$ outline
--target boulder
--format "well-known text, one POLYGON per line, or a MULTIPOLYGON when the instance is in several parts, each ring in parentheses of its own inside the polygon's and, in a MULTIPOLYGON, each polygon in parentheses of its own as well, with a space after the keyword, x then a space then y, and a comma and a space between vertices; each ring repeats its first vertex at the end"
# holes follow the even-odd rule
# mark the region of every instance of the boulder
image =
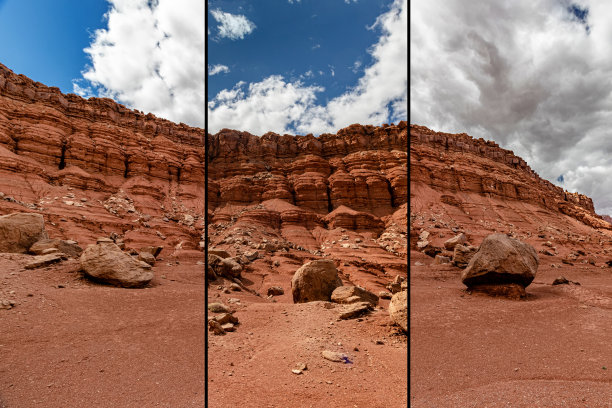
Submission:
POLYGON ((60 253, 55 253, 51 254, 37 256, 36 255, 32 261, 25 265, 24 269, 34 269, 51 265, 52 264, 60 262, 64 259, 66 259, 66 256, 60 253))
POLYGON ((482 284, 520 284, 523 288, 528 286, 534 279, 537 271, 539 260, 535 249, 530 245, 503 234, 493 234, 486 237, 462 274, 462 281, 466 286, 471 287, 482 284))
POLYGON ((408 292, 404 290, 393 295, 389 304, 389 312, 390 316, 394 323, 400 326, 404 332, 408 332, 408 313, 407 296, 408 292))
POLYGON ((213 269, 216 274, 220 276, 224 276, 231 279, 241 276, 242 266, 237 261, 232 258, 223 258, 217 255, 213 254, 209 252, 208 257, 208 263, 213 269))
POLYGON ((434 264, 447 264, 451 262, 451 259, 448 257, 441 255, 436 255, 434 259, 434 264))
POLYGON ((343 304, 347 304, 361 302, 369 302, 372 306, 376 306, 378 303, 379 297, 373 293, 366 290, 360 287, 356 286, 339 286, 332 292, 331 297, 331 301, 337 303, 343 304))
POLYGON ((95 280, 122 287, 136 288, 145 286, 153 279, 154 275, 151 271, 151 266, 144 262, 138 260, 123 252, 116 244, 107 242, 101 244, 89 245, 82 254, 80 258, 81 268, 87 276, 95 280))
POLYGON ((228 258, 232 257, 231 256, 227 251, 219 249, 209 249, 208 252, 209 255, 215 255, 223 259, 228 258))
POLYGON ((163 246, 145 246, 140 249, 139 253, 150 253, 156 259, 163 249, 163 246))
POLYGON ((301 303, 320 300, 325 301, 330 301, 332 292, 338 287, 342 286, 342 282, 338 275, 338 271, 333 261, 329 260, 314 260, 300 267, 295 273, 291 281, 292 293, 294 303, 301 303))
POLYGON ((388 291, 380 291, 378 295, 380 299, 391 299, 392 297, 392 293, 388 291))
POLYGON ((154 265, 156 261, 155 257, 152 253, 148 252, 140 252, 138 256, 138 260, 145 262, 148 264, 152 266, 154 265))
POLYGON ((44 219, 42 215, 33 213, 14 213, 0 216, 0 252, 15 253, 27 253, 31 246, 42 239, 48 238, 44 225, 44 219))
POLYGON ((360 316, 369 312, 373 307, 370 302, 357 302, 344 306, 340 311, 339 319, 349 319, 354 318, 360 316))
POLYGON ((478 248, 473 246, 466 246, 459 244, 454 247, 454 251, 452 259, 452 262, 455 266, 463 268, 467 266, 474 255, 478 250, 478 248))
POLYGON ((67 255, 68 257, 77 258, 80 256, 83 251, 81 247, 72 241, 67 241, 59 239, 51 239, 45 238, 34 243, 29 249, 29 253, 36 255, 40 255, 44 254, 48 249, 55 248, 59 251, 67 255))
POLYGON ((444 247, 448 250, 454 250, 455 246, 460 244, 462 245, 466 243, 467 241, 466 235, 462 233, 458 235, 452 238, 451 238, 444 242, 444 247))
POLYGON ((279 296, 284 294, 284 290, 282 287, 278 286, 268 287, 267 294, 269 296, 279 296))

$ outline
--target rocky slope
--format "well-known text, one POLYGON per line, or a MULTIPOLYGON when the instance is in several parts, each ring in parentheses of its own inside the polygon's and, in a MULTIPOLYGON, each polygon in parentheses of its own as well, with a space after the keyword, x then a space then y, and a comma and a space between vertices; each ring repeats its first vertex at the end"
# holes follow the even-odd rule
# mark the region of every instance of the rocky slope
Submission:
POLYGON ((166 248, 198 249, 204 225, 204 131, 126 108, 109 99, 91 98, 87 100, 73 94, 62 94, 57 88, 49 87, 17 74, 0 64, 0 200, 0 215, 18 211, 36 212, 44 215, 48 232, 54 237, 77 240, 82 245, 94 242, 96 237, 115 233, 122 237, 128 248, 146 245, 162 245, 166 248))
POLYGON ((523 160, 493 143, 461 134, 438 133, 421 126, 410 125, 410 177, 411 405, 415 407, 496 406, 607 406, 612 397, 608 370, 610 359, 605 341, 612 333, 609 322, 612 317, 612 282, 609 263, 612 259, 612 228, 594 212, 592 201, 584 195, 568 193, 546 181, 533 172, 523 160), (537 272, 522 301, 486 295, 469 290, 462 282, 463 265, 459 267, 448 262, 456 256, 445 243, 462 232, 468 244, 479 247, 486 236, 497 232, 505 233, 534 247, 538 256, 537 272), (561 276, 566 284, 553 284, 561 276))
POLYGON ((385 277, 406 271, 407 233, 407 123, 402 121, 396 125, 385 125, 381 127, 354 125, 333 134, 297 136, 268 133, 260 137, 247 133, 225 129, 210 137, 208 196, 209 238, 211 246, 226 250, 232 255, 239 256, 249 251, 259 250, 261 259, 248 267, 258 275, 258 281, 275 280, 278 273, 271 263, 276 259, 286 273, 293 269, 280 260, 287 260, 291 263, 323 258, 332 259, 341 267, 348 280, 374 288, 384 286, 385 277))

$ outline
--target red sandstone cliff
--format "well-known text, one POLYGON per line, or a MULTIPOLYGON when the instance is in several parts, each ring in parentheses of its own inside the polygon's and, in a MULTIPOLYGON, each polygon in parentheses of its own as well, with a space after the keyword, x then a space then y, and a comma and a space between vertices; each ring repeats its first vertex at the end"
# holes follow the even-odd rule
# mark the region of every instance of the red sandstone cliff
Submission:
POLYGON ((84 245, 99 236, 113 232, 125 235, 125 244, 134 246, 150 244, 197 249, 204 223, 204 130, 172 122, 125 107, 109 99, 91 98, 87 100, 73 94, 62 94, 58 88, 49 87, 16 74, 0 63, 0 191, 3 197, 0 214, 16 211, 31 211, 43 214, 52 235, 69 239, 80 239, 84 245))
POLYGON ((261 259, 249 265, 247 269, 258 277, 251 280, 276 282, 275 273, 267 275, 272 260, 276 260, 280 272, 293 273, 304 261, 323 258, 334 259, 347 279, 375 290, 374 285, 380 284, 382 289, 390 278, 381 279, 406 270, 407 236, 407 189, 408 127, 405 121, 396 125, 372 126, 352 125, 333 134, 294 136, 268 133, 260 137, 247 133, 225 129, 209 137, 208 217, 210 221, 209 236, 211 245, 226 250, 236 256, 259 249, 261 259))
MULTIPOLYGON (((436 132, 422 126, 410 125, 411 183, 421 183, 437 190, 452 193, 472 193, 509 202, 516 201, 533 204, 554 212, 558 212, 574 218, 591 227, 609 229, 610 225, 595 213, 592 199, 582 194, 568 192, 539 177, 521 158, 514 155, 511 151, 500 148, 495 142, 471 138, 466 134, 452 134, 436 132)), ((446 200, 450 204, 457 206, 470 203, 455 202, 457 197, 442 196, 442 201, 446 200)))

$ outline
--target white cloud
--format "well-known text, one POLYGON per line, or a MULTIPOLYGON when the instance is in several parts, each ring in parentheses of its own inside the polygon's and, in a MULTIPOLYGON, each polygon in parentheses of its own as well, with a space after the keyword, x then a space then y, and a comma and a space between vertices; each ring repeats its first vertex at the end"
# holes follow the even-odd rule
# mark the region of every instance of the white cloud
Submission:
POLYGON ((219 37, 234 40, 242 39, 256 28, 255 24, 250 21, 243 15, 236 15, 226 12, 216 9, 218 10, 211 10, 211 13, 216 21, 220 23, 218 26, 219 33, 219 37))
POLYGON ((322 46, 319 44, 314 44, 316 45, 312 46, 313 51, 314 50, 319 48, 322 46))
POLYGON ((74 92, 84 95, 91 94, 93 88, 98 95, 110 97, 130 107, 155 114, 173 121, 203 127, 204 119, 201 107, 204 103, 204 57, 205 47, 203 18, 204 14, 204 3, 200 0, 160 0, 153 2, 145 0, 110 0, 111 9, 106 13, 107 27, 95 31, 90 46, 83 51, 89 54, 91 63, 82 74, 84 79, 73 81, 74 92))
POLYGON ((209 115, 209 126, 212 133, 224 128, 244 130, 259 134, 265 133, 271 130, 281 133, 288 133, 290 124, 301 119, 307 110, 312 108, 316 92, 322 91, 322 88, 314 86, 305 86, 300 82, 288 83, 280 76, 270 76, 261 82, 249 84, 247 88, 244 82, 239 82, 233 89, 221 91, 208 105, 209 110, 214 114, 209 115))
MULTIPOLYGON (((407 17, 408 9, 407 0, 395 0, 387 12, 378 17, 374 25, 381 30, 381 35, 377 43, 369 50, 374 62, 364 69, 364 73, 355 86, 329 102, 324 106, 316 104, 316 93, 324 89, 314 86, 307 86, 300 82, 288 83, 280 76, 272 76, 258 83, 252 83, 247 88, 241 85, 221 92, 209 105, 209 130, 214 133, 223 128, 232 128, 260 134, 270 131, 279 133, 294 132, 319 134, 325 132, 334 132, 353 123, 376 124, 407 119, 407 17)), ((324 75, 323 71, 319 70, 319 75, 324 75)))
POLYGON ((421 0, 412 2, 411 41, 411 122, 448 132, 465 132, 473 136, 494 140, 523 157, 536 172, 553 183, 563 174, 562 187, 588 195, 593 198, 596 210, 605 214, 612 214, 612 186, 604 176, 612 174, 612 146, 609 129, 612 123, 612 55, 609 51, 609 40, 612 35, 612 3, 592 0, 563 1, 549 0, 485 3, 467 3, 457 0, 421 0), (582 20, 571 9, 572 5, 589 12, 582 20))
POLYGON ((218 64, 213 66, 209 66, 208 71, 209 76, 213 76, 220 73, 226 73, 230 72, 229 68, 227 66, 220 64, 218 64))
POLYGON ((362 63, 362 62, 358 60, 356 61, 355 61, 352 67, 349 67, 349 70, 350 68, 352 72, 356 73, 358 72, 360 67, 361 67, 362 63))

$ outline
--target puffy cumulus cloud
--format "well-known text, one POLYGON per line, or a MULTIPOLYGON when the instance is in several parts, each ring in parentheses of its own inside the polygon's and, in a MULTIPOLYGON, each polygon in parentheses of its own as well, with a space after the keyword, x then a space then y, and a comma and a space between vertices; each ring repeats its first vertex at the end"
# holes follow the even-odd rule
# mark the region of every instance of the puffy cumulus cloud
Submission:
POLYGON ((204 127, 204 113, 202 109, 205 99, 204 81, 205 75, 204 66, 205 38, 203 21, 205 9, 203 0, 109 0, 111 7, 106 14, 107 28, 95 30, 90 46, 83 51, 89 54, 91 63, 82 74, 84 78, 74 82, 74 92, 87 96, 94 94, 111 98, 134 108, 177 122, 183 122, 193 126, 204 127))
POLYGON ((324 89, 316 86, 308 86, 300 81, 289 83, 279 76, 272 76, 258 83, 253 83, 246 87, 242 85, 220 92, 209 104, 209 127, 211 132, 216 132, 222 128, 234 128, 260 134, 270 131, 281 133, 289 132, 312 133, 334 132, 353 123, 372 124, 379 124, 407 119, 407 0, 395 0, 388 11, 378 17, 373 27, 381 30, 381 35, 377 43, 373 45, 369 51, 373 59, 372 64, 364 69, 364 73, 356 85, 323 106, 316 103, 316 93, 324 89))
POLYGON ((459 0, 418 0, 412 2, 410 72, 411 122, 445 132, 466 132, 473 136, 494 140, 526 159, 532 168, 543 177, 571 191, 577 191, 592 197, 599 213, 612 213, 612 184, 603 182, 606 174, 612 174, 612 146, 609 129, 612 117, 612 54, 608 43, 612 33, 612 3, 592 0, 547 0, 483 3, 466 3, 459 0))
POLYGON ((211 14, 218 23, 219 37, 234 40, 242 39, 256 28, 255 24, 250 21, 243 15, 236 15, 216 9, 218 10, 211 10, 211 14))
POLYGON ((230 71, 228 67, 224 65, 220 64, 218 64, 213 66, 209 66, 208 71, 209 76, 213 76, 220 73, 227 73, 230 71))
POLYGON ((306 111, 311 109, 316 98, 315 94, 323 89, 313 86, 304 86, 300 81, 293 83, 285 82, 281 76, 271 76, 260 82, 252 83, 247 86, 245 82, 241 81, 230 90, 224 90, 218 93, 214 99, 208 103, 209 110, 215 114, 209 114, 209 129, 213 133, 223 128, 246 130, 258 134, 262 134, 271 130, 281 133, 287 133, 291 126, 302 118, 306 111))

